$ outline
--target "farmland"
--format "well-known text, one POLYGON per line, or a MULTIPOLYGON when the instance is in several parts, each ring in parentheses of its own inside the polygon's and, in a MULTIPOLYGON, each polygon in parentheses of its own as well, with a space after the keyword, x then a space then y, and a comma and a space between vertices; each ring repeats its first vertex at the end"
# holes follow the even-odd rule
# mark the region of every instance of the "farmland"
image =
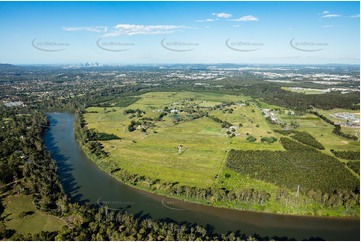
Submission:
POLYGON ((252 112, 256 108, 252 106, 244 107, 231 104, 229 108, 234 110, 232 114, 218 110, 208 110, 209 109, 224 102, 239 101, 247 101, 246 97, 224 96, 215 94, 171 93, 147 93, 139 101, 125 108, 115 108, 115 112, 104 113, 102 108, 89 108, 85 118, 89 124, 89 129, 95 129, 102 132, 115 134, 122 139, 102 142, 106 151, 110 151, 112 160, 130 172, 144 175, 170 182, 178 181, 182 184, 192 186, 202 186, 207 187, 213 185, 226 157, 228 149, 260 149, 283 150, 279 143, 271 144, 264 144, 260 142, 251 143, 246 140, 248 132, 259 140, 263 136, 275 135, 258 111, 252 112), (242 122, 243 126, 236 131, 240 134, 233 138, 227 137, 227 129, 221 128, 220 124, 207 117, 202 117, 197 119, 175 122, 176 117, 187 117, 188 113, 182 112, 165 116, 163 120, 155 123, 155 127, 148 129, 146 133, 139 131, 129 132, 127 128, 130 122, 129 116, 123 114, 125 109, 138 109, 146 111, 144 116, 154 119, 159 116, 159 111, 166 107, 180 109, 183 99, 196 100, 183 103, 185 105, 199 106, 199 110, 207 110, 210 116, 214 116, 237 126, 242 122), (178 153, 177 145, 184 146, 182 153, 178 153), (89 113, 96 111, 99 113, 89 113))
MULTIPOLYGON (((338 160, 330 150, 348 151, 359 151, 357 141, 347 140, 332 133, 332 126, 310 113, 297 114, 275 106, 270 106, 280 122, 276 123, 267 121, 261 108, 248 96, 222 95, 214 93, 177 92, 151 92, 133 98, 135 102, 125 107, 89 107, 84 114, 86 128, 92 132, 113 135, 119 139, 98 140, 107 155, 97 157, 88 152, 89 156, 102 168, 121 180, 127 182, 123 175, 136 174, 130 184, 146 190, 167 195, 176 195, 182 198, 202 203, 208 203, 213 200, 213 205, 274 212, 309 214, 325 214, 342 215, 334 209, 324 206, 306 195, 309 190, 322 190, 322 187, 315 187, 313 180, 323 173, 327 179, 322 184, 329 184, 323 192, 332 193, 334 180, 331 175, 335 168, 349 183, 339 189, 353 190, 358 182, 359 176, 350 170, 356 168, 346 168, 340 163, 348 160, 338 160), (298 160, 296 153, 287 151, 279 140, 288 137, 306 144, 305 150, 314 150, 313 146, 323 148, 313 153, 321 159, 329 160, 334 165, 325 170, 322 166, 327 163, 320 162, 320 167, 305 176, 302 184, 307 184, 301 188, 301 196, 296 200, 298 205, 291 209, 284 209, 281 201, 276 199, 282 188, 288 187, 290 195, 295 192, 294 183, 283 179, 287 170, 294 171, 288 163, 290 155, 298 160), (182 191, 185 187, 203 189, 226 189, 227 193, 242 193, 248 189, 268 193, 270 197, 267 203, 255 204, 238 203, 228 199, 226 203, 214 198, 214 193, 210 192, 208 202, 197 197, 185 196, 182 191), (229 155, 236 150, 249 153, 257 156, 248 155, 249 159, 260 162, 257 155, 273 159, 276 154, 278 160, 286 159, 284 170, 280 174, 276 163, 272 163, 257 172, 251 164, 246 173, 229 166, 229 155), (295 130, 295 134, 289 136, 280 132, 285 126, 295 130), (270 177, 253 175, 260 172, 271 175, 270 177), (291 124, 298 123, 293 128, 291 124), (304 206, 307 202, 312 205, 304 206)), ((306 166, 311 163, 305 157, 306 166)), ((350 209, 348 214, 359 210, 350 209)), ((262 102, 263 107, 267 104, 262 102)))
MULTIPOLYGON (((336 150, 359 150, 359 143, 356 141, 349 140, 336 135, 331 132, 335 128, 328 123, 324 121, 318 117, 309 113, 298 115, 297 114, 291 115, 286 112, 281 112, 279 115, 279 119, 286 124, 291 125, 291 123, 295 123, 299 125, 297 128, 298 131, 304 131, 309 133, 313 135, 325 148, 325 152, 330 154, 329 150, 333 149, 336 150)), ((353 134, 357 133, 357 129, 352 127, 353 134)), ((270 126, 275 129, 279 128, 279 126, 275 125, 270 126)), ((342 127, 343 131, 347 132, 348 128, 342 127)), ((324 112, 328 113, 331 112, 322 110, 319 112, 324 112)), ((347 111, 346 109, 342 111, 347 111)))

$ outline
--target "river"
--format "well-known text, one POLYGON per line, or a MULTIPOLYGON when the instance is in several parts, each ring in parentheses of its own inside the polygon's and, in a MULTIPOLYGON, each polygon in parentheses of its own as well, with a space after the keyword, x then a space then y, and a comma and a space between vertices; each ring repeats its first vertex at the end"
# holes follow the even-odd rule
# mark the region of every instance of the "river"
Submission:
POLYGON ((87 201, 100 206, 108 205, 111 209, 127 211, 141 217, 151 217, 157 219, 203 225, 219 233, 223 233, 240 230, 241 232, 249 235, 256 234, 261 236, 294 238, 298 240, 314 238, 329 240, 360 240, 360 224, 359 219, 316 217, 281 215, 242 211, 204 206, 167 198, 136 189, 123 184, 101 170, 87 158, 76 141, 73 133, 74 115, 70 113, 55 113, 46 113, 50 121, 50 128, 45 131, 44 140, 46 147, 57 164, 59 176, 66 192, 74 201, 83 202, 87 201))

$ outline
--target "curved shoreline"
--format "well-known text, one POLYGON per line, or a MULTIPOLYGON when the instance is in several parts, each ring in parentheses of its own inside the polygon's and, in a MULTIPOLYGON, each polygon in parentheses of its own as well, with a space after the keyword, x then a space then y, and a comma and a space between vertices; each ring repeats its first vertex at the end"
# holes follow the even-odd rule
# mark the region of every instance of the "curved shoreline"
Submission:
MULTIPOLYGON (((315 238, 329 240, 359 240, 359 218, 335 217, 295 216, 246 210, 242 210, 210 205, 198 202, 188 201, 158 193, 150 192, 123 182, 110 174, 110 168, 99 160, 95 162, 87 157, 85 153, 87 147, 82 148, 74 137, 74 115, 70 113, 56 114, 48 113, 52 120, 51 127, 45 133, 45 140, 47 148, 58 165, 62 183, 68 196, 75 202, 89 202, 94 205, 103 206, 110 206, 118 210, 146 218, 148 217, 157 220, 168 220, 183 224, 195 224, 206 227, 217 233, 224 233, 240 231, 244 234, 273 238, 293 238, 299 240, 315 238), (175 210, 171 208, 181 208, 184 210, 175 210), (168 206, 163 206, 162 202, 168 206)), ((145 182, 143 187, 148 188, 145 182)), ((94 154, 88 153, 95 158, 94 154)), ((142 186, 143 182, 138 184, 142 186)))
POLYGON ((173 196, 164 192, 157 192, 157 190, 154 192, 143 188, 143 187, 130 184, 119 179, 100 166, 99 166, 98 162, 102 162, 98 159, 94 160, 93 158, 86 149, 79 141, 76 137, 75 139, 88 159, 96 165, 100 170, 104 172, 108 175, 116 180, 116 181, 128 186, 139 191, 144 192, 150 195, 166 198, 172 199, 177 201, 186 202, 192 204, 221 209, 225 209, 233 211, 244 212, 264 214, 279 216, 290 216, 308 218, 330 219, 347 220, 351 220, 355 221, 360 220, 360 216, 338 216, 316 215, 299 214, 291 213, 273 212, 263 211, 248 209, 244 209, 227 206, 217 205, 211 204, 204 202, 204 203, 192 200, 186 199, 182 197, 178 196, 173 196))
MULTIPOLYGON (((290 216, 302 218, 328 219, 333 220, 350 220, 355 221, 360 220, 360 217, 354 216, 331 216, 309 215, 296 214, 282 213, 275 213, 263 211, 254 210, 240 209, 229 207, 216 205, 212 205, 204 203, 200 203, 195 201, 191 201, 174 196, 169 195, 160 193, 152 192, 148 190, 143 189, 140 187, 132 185, 128 183, 126 183, 120 180, 103 170, 98 166, 96 166, 104 172, 123 184, 128 186, 141 192, 143 192, 156 197, 163 197, 162 201, 166 198, 191 204, 203 206, 210 207, 218 209, 223 209, 238 212, 252 213, 256 213, 268 215, 281 216, 290 216)), ((186 209, 179 209, 182 210, 188 210, 186 209)))

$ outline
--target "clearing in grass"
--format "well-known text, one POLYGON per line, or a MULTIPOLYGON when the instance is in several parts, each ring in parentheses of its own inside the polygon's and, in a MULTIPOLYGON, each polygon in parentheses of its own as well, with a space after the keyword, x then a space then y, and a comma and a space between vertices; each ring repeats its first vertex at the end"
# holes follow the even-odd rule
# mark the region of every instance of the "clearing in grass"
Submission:
POLYGON ((34 234, 39 233, 42 231, 58 231, 61 227, 65 225, 65 222, 61 219, 57 217, 38 210, 36 208, 32 202, 31 196, 27 195, 12 195, 5 198, 2 202, 5 208, 3 215, 5 218, 5 223, 8 228, 13 229, 22 234, 27 234, 29 233, 34 234))

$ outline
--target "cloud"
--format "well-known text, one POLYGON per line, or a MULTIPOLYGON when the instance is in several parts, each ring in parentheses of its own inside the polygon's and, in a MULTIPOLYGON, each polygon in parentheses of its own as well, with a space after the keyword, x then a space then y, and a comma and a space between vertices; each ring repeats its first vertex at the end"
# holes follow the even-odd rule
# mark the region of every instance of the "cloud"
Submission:
POLYGON ((327 10, 326 10, 321 13, 319 14, 321 14, 323 18, 330 18, 341 17, 341 16, 340 14, 336 14, 331 12, 327 10))
POLYGON ((63 30, 68 31, 78 31, 95 32, 99 33, 103 32, 107 32, 108 28, 109 27, 103 26, 93 26, 89 27, 63 27, 63 30))
POLYGON ((329 18, 340 17, 340 15, 338 14, 334 14, 328 13, 330 14, 326 14, 321 17, 325 18, 329 18))
POLYGON ((196 20, 196 22, 213 22, 216 20, 212 19, 206 19, 202 20, 196 20))
POLYGON ((240 18, 236 19, 231 19, 230 21, 244 22, 251 21, 259 21, 259 19, 251 15, 246 15, 248 16, 244 16, 240 18))
POLYGON ((360 18, 360 14, 356 14, 351 16, 349 17, 351 18, 360 18))
POLYGON ((219 18, 228 18, 232 17, 232 14, 226 13, 222 13, 224 12, 220 13, 212 13, 213 16, 217 16, 219 18))
POLYGON ((144 25, 124 24, 119 24, 114 27, 112 31, 104 35, 103 37, 104 37, 126 35, 132 36, 130 35, 146 35, 163 34, 167 34, 172 33, 178 31, 180 31, 189 27, 184 26, 170 25, 144 25))
POLYGON ((326 10, 322 12, 323 18, 329 18, 340 17, 341 15, 333 13, 332 13, 329 11, 326 10))

